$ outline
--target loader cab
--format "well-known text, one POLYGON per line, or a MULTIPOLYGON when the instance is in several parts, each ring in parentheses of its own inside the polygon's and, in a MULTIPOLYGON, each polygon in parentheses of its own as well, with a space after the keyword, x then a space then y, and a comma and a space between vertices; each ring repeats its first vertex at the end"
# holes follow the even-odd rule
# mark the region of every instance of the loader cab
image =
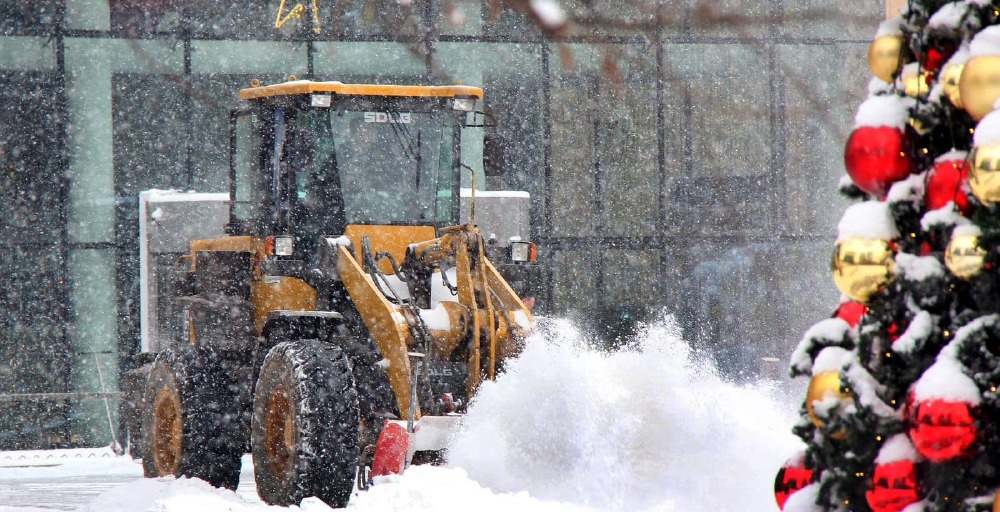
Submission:
POLYGON ((306 256, 312 249, 310 245, 321 235, 343 233, 348 225, 401 225, 442 227, 459 223, 462 129, 470 112, 476 109, 483 92, 474 87, 447 87, 352 85, 335 82, 291 82, 272 86, 254 87, 241 91, 242 106, 231 112, 230 139, 230 219, 226 230, 232 235, 292 237, 295 257, 306 256))

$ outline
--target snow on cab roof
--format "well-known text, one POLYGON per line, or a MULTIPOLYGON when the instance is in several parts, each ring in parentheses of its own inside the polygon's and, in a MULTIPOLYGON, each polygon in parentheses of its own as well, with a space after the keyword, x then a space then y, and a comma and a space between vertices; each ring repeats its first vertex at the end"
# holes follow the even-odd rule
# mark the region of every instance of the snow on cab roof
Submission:
POLYGON ((295 80, 276 84, 245 88, 240 90, 239 96, 241 100, 248 100, 278 96, 300 95, 315 93, 332 93, 342 95, 381 96, 410 97, 468 97, 483 98, 482 88, 462 85, 444 86, 396 85, 380 84, 347 84, 337 81, 325 81, 295 80))

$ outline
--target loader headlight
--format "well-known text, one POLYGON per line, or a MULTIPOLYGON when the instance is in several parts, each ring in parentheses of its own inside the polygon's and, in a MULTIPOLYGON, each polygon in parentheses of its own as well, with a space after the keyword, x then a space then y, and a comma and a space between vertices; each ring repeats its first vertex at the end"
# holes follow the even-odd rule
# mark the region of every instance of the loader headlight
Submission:
POLYGON ((274 254, 278 256, 291 256, 293 253, 293 239, 290 237, 274 237, 274 254))
POLYGON ((453 101, 453 109, 461 111, 470 112, 474 110, 476 102, 476 98, 455 98, 453 101))
POLYGON ((510 253, 511 261, 516 262, 531 262, 533 263, 537 261, 537 246, 531 242, 512 241, 510 244, 510 253))
POLYGON ((331 107, 332 97, 330 94, 311 94, 311 107, 327 108, 331 107))

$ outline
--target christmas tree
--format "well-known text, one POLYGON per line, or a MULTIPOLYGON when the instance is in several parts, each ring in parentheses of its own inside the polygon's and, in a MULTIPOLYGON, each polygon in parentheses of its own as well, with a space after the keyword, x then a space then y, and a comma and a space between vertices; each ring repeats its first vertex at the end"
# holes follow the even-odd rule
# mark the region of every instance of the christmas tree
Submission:
POLYGON ((804 451, 788 461, 776 477, 775 492, 779 508, 788 511, 1000 511, 1000 290, 997 267, 1000 255, 1000 112, 993 111, 1000 99, 1000 2, 910 0, 899 16, 881 24, 869 49, 869 65, 874 76, 868 87, 869 96, 859 108, 845 150, 846 172, 839 191, 855 201, 842 216, 831 265, 835 284, 845 297, 831 318, 818 322, 805 333, 791 360, 791 375, 810 379, 796 433, 807 444, 804 451))

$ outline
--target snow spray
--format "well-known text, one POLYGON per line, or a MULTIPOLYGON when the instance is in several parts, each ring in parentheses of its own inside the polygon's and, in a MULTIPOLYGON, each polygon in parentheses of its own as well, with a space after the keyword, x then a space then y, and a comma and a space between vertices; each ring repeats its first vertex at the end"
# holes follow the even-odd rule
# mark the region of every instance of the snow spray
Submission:
POLYGON ((592 348, 568 321, 557 321, 555 328, 528 340, 525 350, 495 382, 484 382, 471 406, 462 428, 449 447, 448 464, 464 470, 472 479, 496 492, 525 492, 535 499, 602 510, 673 510, 689 512, 721 510, 776 511, 772 489, 774 475, 786 457, 802 445, 790 432, 797 406, 793 400, 779 400, 777 384, 735 385, 722 379, 711 362, 693 353, 670 318, 643 328, 634 347, 612 352, 592 348))

